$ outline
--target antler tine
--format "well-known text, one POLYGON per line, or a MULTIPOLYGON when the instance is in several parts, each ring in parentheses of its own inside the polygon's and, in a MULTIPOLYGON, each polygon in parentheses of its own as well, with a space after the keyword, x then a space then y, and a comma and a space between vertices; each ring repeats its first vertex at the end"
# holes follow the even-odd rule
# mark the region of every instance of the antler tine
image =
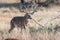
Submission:
POLYGON ((28 13, 28 11, 25 11, 28 9, 26 8, 27 9, 20 12, 28 13))
POLYGON ((32 12, 29 14, 33 14, 32 15, 36 12, 38 11, 36 10, 38 6, 38 4, 35 4, 33 8, 32 7, 32 12))

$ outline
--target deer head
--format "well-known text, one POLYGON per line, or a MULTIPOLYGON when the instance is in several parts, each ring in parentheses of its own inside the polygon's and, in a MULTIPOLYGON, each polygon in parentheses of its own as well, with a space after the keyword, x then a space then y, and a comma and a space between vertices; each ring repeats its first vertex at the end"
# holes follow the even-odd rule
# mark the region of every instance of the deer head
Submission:
POLYGON ((32 19, 32 18, 27 12, 24 17, 28 19, 32 19))

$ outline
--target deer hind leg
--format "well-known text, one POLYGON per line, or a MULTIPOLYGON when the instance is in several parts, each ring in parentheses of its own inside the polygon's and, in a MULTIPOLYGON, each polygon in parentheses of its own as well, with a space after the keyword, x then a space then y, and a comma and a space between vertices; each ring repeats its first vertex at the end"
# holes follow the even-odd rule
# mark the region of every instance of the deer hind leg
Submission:
POLYGON ((12 24, 11 22, 11 27, 8 32, 10 33, 15 27, 13 22, 12 24))

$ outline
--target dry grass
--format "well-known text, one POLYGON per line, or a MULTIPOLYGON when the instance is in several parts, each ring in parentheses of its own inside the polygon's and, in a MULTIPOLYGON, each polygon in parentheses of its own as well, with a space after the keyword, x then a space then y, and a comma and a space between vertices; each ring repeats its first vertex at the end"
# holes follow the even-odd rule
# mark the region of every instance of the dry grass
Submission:
POLYGON ((54 32, 54 28, 58 26, 55 25, 60 25, 60 6, 52 6, 48 8, 41 7, 37 9, 39 10, 33 14, 35 15, 31 15, 33 19, 34 19, 40 24, 44 26, 43 28, 39 29, 38 28, 42 27, 40 26, 32 20, 29 20, 28 26, 26 28, 26 32, 24 29, 22 33, 19 32, 19 29, 18 31, 16 27, 9 35, 8 31, 10 28, 10 20, 15 16, 22 16, 26 13, 21 12, 17 9, 13 7, 12 10, 9 8, 0 8, 0 40, 3 40, 7 38, 16 38, 20 40, 59 40, 60 38, 60 32, 55 30, 54 32), (51 25, 52 23, 52 27, 51 25), (29 27, 30 27, 30 28, 29 29, 29 27), (33 28, 32 29, 32 27, 33 27, 33 28), (49 29, 48 30, 48 28, 49 28, 49 29), (56 31, 56 32, 55 33, 55 31, 56 31))
POLYGON ((0 0, 0 3, 16 3, 20 2, 20 0, 0 0))

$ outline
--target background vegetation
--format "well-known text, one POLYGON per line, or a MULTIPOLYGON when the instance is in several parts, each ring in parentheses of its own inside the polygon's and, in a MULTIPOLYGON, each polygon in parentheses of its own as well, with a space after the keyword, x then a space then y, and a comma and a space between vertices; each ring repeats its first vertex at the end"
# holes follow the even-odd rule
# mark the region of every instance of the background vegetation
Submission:
MULTIPOLYGON (((28 25, 26 26, 26 30, 23 30, 21 34, 20 30, 18 30, 17 28, 14 28, 11 32, 11 33, 8 33, 9 29, 10 29, 10 22, 12 18, 16 16, 24 16, 25 13, 29 12, 30 13, 32 11, 32 8, 29 8, 27 7, 23 9, 23 7, 27 6, 24 4, 24 5, 22 5, 20 4, 21 1, 20 0, 0 0, 0 40, 4 40, 8 38, 14 38, 19 40, 60 40, 60 0, 36 0, 36 2, 39 6, 35 9, 37 12, 34 12, 34 14, 30 16, 33 18, 32 20, 29 20, 29 22, 28 25), (20 5, 22 8, 20 9, 20 5), (24 13, 23 11, 25 11, 24 13), (41 27, 40 25, 42 25, 41 27), (33 19, 35 19, 33 20, 33 19), (34 20, 36 20, 34 21, 34 20), (35 22, 35 21, 37 21, 35 22), (38 22, 36 23, 36 22, 38 22), (41 24, 39 25, 39 24, 41 24), (42 27, 43 26, 43 27, 42 27)), ((27 0, 24 0, 24 2, 28 2, 29 4, 30 0, 27 1, 27 0)), ((30 4, 28 5, 29 6, 30 4)), ((32 5, 31 5, 32 6, 32 5)), ((34 6, 34 5, 33 5, 34 6)))

